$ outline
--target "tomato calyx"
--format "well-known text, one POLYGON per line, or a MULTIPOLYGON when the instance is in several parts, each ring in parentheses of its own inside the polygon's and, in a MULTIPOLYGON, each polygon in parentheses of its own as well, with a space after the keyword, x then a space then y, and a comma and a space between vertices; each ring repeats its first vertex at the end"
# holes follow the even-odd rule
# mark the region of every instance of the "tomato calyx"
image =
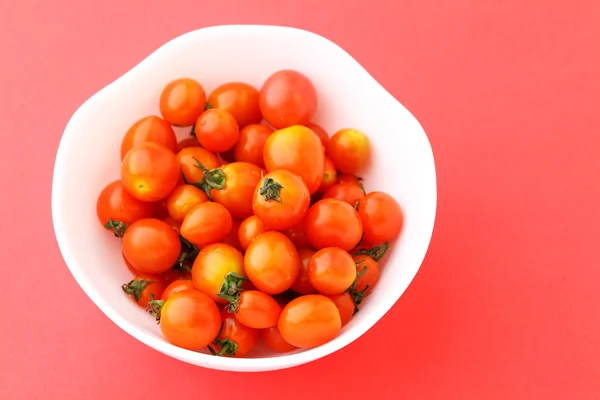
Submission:
POLYGON ((369 256, 375 260, 375 261, 379 261, 385 254, 388 251, 389 247, 389 242, 386 242, 381 245, 377 246, 376 246, 370 249, 361 249, 356 252, 353 254, 354 256, 361 255, 365 255, 369 256))
POLYGON ((241 285, 247 279, 233 272, 229 272, 225 278, 217 297, 222 298, 230 303, 226 306, 227 311, 234 314, 236 314, 239 303, 240 298, 240 294, 242 290, 241 285))
POLYGON ((179 235, 181 246, 181 252, 176 262, 173 267, 174 270, 181 273, 187 272, 191 273, 191 267, 199 253, 197 246, 193 244, 186 239, 181 235, 179 235))
POLYGON ((134 279, 128 283, 122 285, 122 290, 126 293, 133 296, 136 302, 140 299, 142 292, 148 284, 155 282, 151 280, 138 280, 134 279))
POLYGON ((222 169, 216 168, 209 170, 196 158, 194 156, 193 158, 195 162, 194 167, 198 168, 202 170, 204 174, 203 179, 199 182, 188 182, 182 171, 182 175, 184 183, 192 185, 204 191, 210 201, 212 201, 212 197, 210 193, 210 189, 216 189, 220 190, 225 186, 226 180, 226 176, 222 169))
POLYGON ((220 350, 218 352, 214 350, 211 346, 207 346, 212 355, 217 356, 235 356, 238 347, 237 343, 229 339, 224 339, 215 340, 214 343, 215 345, 220 346, 220 350))
POLYGON ((352 284, 347 290, 351 297, 354 304, 354 310, 353 315, 359 311, 359 306, 363 301, 370 293, 367 292, 370 286, 367 284, 363 290, 359 291, 356 288, 356 283, 357 279, 366 273, 368 267, 366 266, 363 267, 362 270, 359 270, 360 264, 364 261, 360 261, 356 262, 357 273, 356 278, 352 284))
POLYGON ((211 104, 207 102, 206 105, 205 110, 209 110, 213 108, 214 108, 211 104))
POLYGON ((115 236, 121 238, 122 238, 128 226, 129 225, 124 223, 124 222, 112 220, 113 219, 108 219, 107 223, 103 226, 108 230, 112 230, 113 231, 115 236))
POLYGON ((160 322, 160 317, 162 308, 165 302, 164 300, 155 300, 154 295, 155 294, 150 294, 150 300, 148 303, 146 310, 149 314, 155 318, 158 325, 160 322))
POLYGON ((271 178, 262 178, 262 184, 259 190, 259 195, 263 196, 266 201, 273 200, 279 203, 282 203, 282 200, 280 192, 284 187, 273 179, 271 178))

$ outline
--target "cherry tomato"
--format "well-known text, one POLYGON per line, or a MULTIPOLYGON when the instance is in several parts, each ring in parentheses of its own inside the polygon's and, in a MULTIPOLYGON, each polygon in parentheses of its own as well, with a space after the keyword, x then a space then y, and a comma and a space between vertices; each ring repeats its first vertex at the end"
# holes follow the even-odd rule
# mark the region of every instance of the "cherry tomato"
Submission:
POLYGON ((325 159, 325 163, 323 179, 319 187, 318 192, 325 192, 336 184, 337 176, 337 172, 333 163, 330 159, 326 157, 325 159))
POLYGON ((206 104, 206 95, 204 89, 197 81, 187 78, 183 78, 172 81, 164 88, 160 98, 160 112, 164 119, 173 125, 180 126, 189 126, 194 124, 201 113, 205 110, 206 104))
POLYGON ((208 197, 203 191, 192 185, 183 184, 185 185, 177 186, 169 196, 167 200, 167 208, 170 216, 176 221, 181 223, 189 211, 198 204, 208 201, 208 197))
POLYGON ((272 297, 267 294, 257 290, 247 290, 240 293, 239 300, 236 307, 232 311, 239 322, 251 328, 260 329, 276 326, 281 312, 281 306, 272 297))
POLYGON ((297 297, 286 305, 282 311, 278 324, 278 328, 281 335, 285 341, 297 347, 306 348, 313 348, 328 342, 337 336, 340 332, 342 323, 339 312, 334 302, 330 299, 322 295, 314 294, 297 297))
POLYGON ((198 141, 195 137, 190 137, 183 139, 177 143, 177 152, 175 153, 178 153, 185 148, 194 147, 200 147, 200 143, 198 141))
POLYGON ((208 104, 215 109, 220 109, 229 112, 235 119, 240 128, 242 128, 250 124, 256 124, 261 121, 262 117, 259 105, 259 93, 257 89, 248 84, 237 82, 230 82, 222 85, 216 88, 210 95, 208 99, 208 104))
POLYGON ((195 134, 198 141, 203 147, 210 151, 217 152, 224 152, 233 148, 239 137, 239 127, 234 117, 227 112, 219 109, 214 108, 204 111, 198 118, 195 127, 195 134))
POLYGON ((245 219, 241 224, 239 228, 238 233, 239 242, 244 250, 246 250, 251 242, 255 238, 261 234, 270 230, 265 225, 257 216, 253 215, 245 219))
POLYGON ((231 230, 233 221, 231 215, 223 205, 212 202, 207 202, 199 204, 190 210, 184 219, 180 231, 182 236, 192 243, 201 246, 220 242, 228 235, 231 230))
POLYGON ((263 153, 264 145, 268 137, 273 131, 273 129, 265 125, 259 124, 252 124, 244 127, 240 132, 238 141, 233 148, 233 152, 235 160, 254 164, 260 167, 264 167, 263 153))
POLYGON ((352 285, 356 278, 357 272, 355 262, 348 252, 335 247, 330 247, 319 250, 311 257, 308 267, 308 276, 311 284, 319 292, 326 295, 334 295, 343 293, 352 285))
POLYGON ((142 307, 146 307, 151 299, 151 295, 156 299, 160 298, 165 288, 165 283, 159 276, 153 275, 143 274, 137 276, 127 284, 122 285, 122 288, 125 293, 129 295, 142 307))
POLYGON ((197 351, 203 348, 212 342, 217 335, 221 327, 222 321, 220 312, 215 302, 208 296, 196 290, 185 290, 172 294, 170 297, 163 305, 160 313, 160 324, 161 330, 166 340, 174 345, 185 349, 197 351))
POLYGON ((315 88, 309 79, 299 72, 290 70, 282 70, 271 75, 266 81, 261 89, 259 99, 260 109, 265 120, 272 126, 279 129, 295 125, 301 125, 308 124, 315 113, 317 108, 317 96, 315 88))
POLYGON ((235 162, 221 167, 224 177, 224 184, 220 189, 216 188, 210 190, 213 201, 222 204, 231 214, 234 218, 245 219, 253 214, 252 205, 254 192, 264 173, 264 170, 256 165, 243 162, 235 162))
POLYGON ((288 128, 276 131, 268 137, 264 147, 264 163, 268 172, 281 169, 289 171, 301 177, 308 187, 310 194, 315 193, 321 184, 325 169, 325 160, 324 149, 318 136, 309 129, 303 126, 293 126, 288 128))
POLYGON ((303 223, 299 223, 299 224, 289 229, 282 232, 291 240, 294 245, 298 250, 306 248, 310 246, 310 244, 304 232, 304 227, 303 223))
POLYGON ((395 239, 399 234, 402 228, 404 219, 402 210, 396 200, 388 194, 383 192, 371 192, 364 197, 360 202, 358 208, 358 212, 362 221, 364 229, 364 239, 372 243, 380 244, 395 239))
POLYGON ((371 293, 373 288, 379 280, 380 270, 378 263, 371 257, 367 255, 354 255, 353 259, 356 265, 357 271, 357 277, 354 286, 354 290, 363 294, 363 297, 371 293))
POLYGON ((159 299, 166 301, 175 293, 186 290, 194 289, 194 286, 191 280, 183 279, 178 279, 171 282, 162 293, 159 299))
POLYGON ((152 142, 146 142, 135 146, 129 151, 123 160, 121 167, 121 179, 127 191, 133 196, 140 200, 144 201, 153 202, 161 200, 167 197, 177 184, 180 174, 179 166, 176 157, 170 150, 163 146, 152 142))
POLYGON ((329 140, 329 136, 327 132, 319 125, 311 122, 311 123, 306 124, 305 126, 312 130, 319 138, 321 141, 325 149, 327 147, 329 140))
POLYGON ((266 345, 274 351, 280 353, 286 353, 292 351, 296 349, 296 347, 286 342, 281 335, 279 331, 277 326, 273 326, 273 327, 261 330, 260 333, 262 339, 266 345))
POLYGON ((329 189, 324 193, 323 198, 332 198, 340 200, 349 204, 354 207, 360 202, 365 195, 363 191, 359 186, 349 183, 343 184, 336 184, 329 189))
POLYGON ((170 215, 166 215, 168 216, 161 218, 161 220, 168 224, 177 234, 179 234, 181 225, 181 223, 172 218, 170 215))
POLYGON ((227 300, 217 296, 220 292, 227 275, 232 272, 240 276, 245 277, 244 266, 244 259, 241 253, 233 247, 226 244, 219 243, 209 245, 203 248, 199 253, 194 262, 192 269, 192 280, 196 289, 208 295, 214 301, 220 303, 227 303, 227 300))
POLYGON ((154 212, 154 204, 143 202, 132 196, 125 188, 122 181, 118 180, 109 184, 103 189, 98 198, 96 207, 97 215, 100 221, 105 228, 114 231, 115 235, 121 237, 128 225, 138 220, 151 217, 154 212))
POLYGON ((162 145, 175 153, 177 150, 177 140, 174 132, 170 124, 166 121, 156 116, 148 116, 137 121, 126 133, 122 141, 121 148, 121 161, 131 148, 138 144, 146 142, 153 142, 162 145))
POLYGON ((341 294, 336 295, 328 296, 335 304, 337 308, 340 315, 342 326, 346 325, 351 319, 355 312, 356 308, 354 302, 350 293, 346 292, 341 294))
POLYGON ((211 347, 215 355, 224 356, 243 357, 253 349, 258 341, 259 335, 259 331, 255 329, 242 324, 228 311, 224 310, 221 313, 222 323, 222 327, 219 334, 211 347))
POLYGON ((362 188, 362 178, 358 178, 358 177, 352 174, 339 174, 337 179, 336 184, 352 184, 362 188))
POLYGON ((181 249, 181 245, 180 240, 176 232, 165 222, 157 219, 150 218, 137 221, 127 228, 122 240, 123 253, 128 262, 135 268, 146 273, 155 274, 161 273, 170 269, 175 263, 179 257, 181 249))
POLYGON ((184 177, 186 182, 191 183, 198 183, 202 181, 205 169, 210 170, 218 168, 221 164, 215 155, 202 147, 190 147, 181 150, 176 156, 180 167, 180 181, 184 183, 184 177))
POLYGON ((291 288, 294 292, 301 294, 310 294, 317 293, 317 291, 310 281, 308 272, 308 268, 310 260, 316 252, 316 250, 304 248, 298 251, 298 252, 301 263, 301 268, 298 276, 291 288))
POLYGON ((343 173, 353 174, 360 170, 368 162, 370 151, 370 146, 368 138, 361 132, 355 129, 342 129, 334 134, 330 140, 327 147, 327 153, 335 165, 337 170, 343 173))
POLYGON ((329 247, 338 247, 344 250, 349 251, 355 247, 361 239, 363 231, 361 219, 355 208, 346 203, 336 199, 323 199, 310 207, 304 219, 304 230, 308 239, 312 246, 318 249, 329 247))
POLYGON ((300 271, 300 261, 298 253, 293 244, 286 236, 279 232, 275 231, 270 231, 262 234, 255 238, 248 247, 244 257, 244 265, 247 276, 257 289, 269 294, 276 294, 281 293, 290 288, 295 281, 300 271))
POLYGON ((152 216, 153 217, 158 219, 162 219, 165 217, 169 216, 168 210, 167 207, 167 203, 168 197, 154 203, 154 212, 152 216))
POLYGON ((238 236, 239 229, 241 224, 241 221, 237 219, 232 219, 232 227, 227 236, 223 239, 222 243, 227 244, 233 247, 237 250, 241 252, 245 250, 241 245, 238 236))
POLYGON ((299 224, 302 220, 308 209, 310 201, 310 195, 307 187, 300 177, 288 171, 278 170, 265 175, 260 183, 256 187, 253 197, 252 207, 255 215, 259 218, 271 229, 284 230, 290 229, 299 224))

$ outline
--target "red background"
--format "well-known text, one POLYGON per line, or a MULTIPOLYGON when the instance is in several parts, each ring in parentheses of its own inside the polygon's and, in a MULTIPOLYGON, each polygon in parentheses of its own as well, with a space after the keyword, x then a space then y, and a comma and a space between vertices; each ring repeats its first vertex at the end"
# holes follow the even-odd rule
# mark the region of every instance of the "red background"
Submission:
POLYGON ((167 1, 155 7, 145 0, 62 1, 0 0, 0 203, 3 311, 0 332, 0 399, 202 398, 213 399, 235 396, 240 398, 419 399, 585 399, 600 398, 600 260, 599 249, 600 159, 600 1, 393 0, 332 2, 323 0, 167 1), (160 45, 179 34, 205 26, 232 23, 286 24, 320 33, 343 46, 420 120, 430 138, 436 159, 439 184, 439 209, 430 250, 418 275, 399 302, 374 328, 350 346, 322 360, 290 370, 257 374, 232 374, 193 367, 161 355, 133 339, 110 322, 77 286, 60 256, 53 233, 50 210, 51 177, 56 147, 69 117, 85 99, 132 67, 160 45))

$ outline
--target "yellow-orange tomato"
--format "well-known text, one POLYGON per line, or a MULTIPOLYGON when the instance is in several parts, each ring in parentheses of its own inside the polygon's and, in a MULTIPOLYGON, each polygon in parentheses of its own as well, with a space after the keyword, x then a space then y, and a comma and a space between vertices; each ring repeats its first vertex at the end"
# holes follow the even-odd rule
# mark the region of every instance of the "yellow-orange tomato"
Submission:
POLYGON ((343 173, 353 174, 359 171, 368 161, 370 153, 370 146, 369 141, 365 134, 358 130, 345 128, 335 133, 328 143, 327 150, 328 157, 332 160, 337 170, 343 173))
POLYGON ((240 225, 238 232, 238 236, 241 247, 246 250, 254 238, 255 238, 261 234, 270 230, 257 216, 253 215, 244 220, 240 225))
POLYGON ((323 146, 318 136, 311 130, 303 126, 292 126, 290 127, 276 131, 268 137, 264 147, 264 152, 263 156, 266 169, 269 173, 275 170, 287 170, 301 177, 307 186, 310 194, 315 193, 321 184, 325 169, 325 155, 323 146))
POLYGON ((217 152, 224 152, 233 148, 239 137, 239 127, 234 117, 227 112, 222 110, 213 108, 205 111, 197 119, 194 131, 197 139, 201 145, 209 151, 217 152))
POLYGON ((230 212, 233 217, 241 219, 246 218, 253 214, 252 205, 254 192, 264 173, 264 170, 256 165, 243 162, 234 162, 221 167, 221 170, 225 177, 224 186, 219 189, 215 188, 210 191, 213 201, 223 205, 230 212))
POLYGON ((217 296, 220 291, 226 277, 230 272, 245 277, 244 264, 244 259, 241 253, 231 246, 220 243, 205 246, 199 253, 193 264, 192 271, 192 280, 196 289, 206 294, 217 303, 227 303, 227 301, 217 296))
POLYGON ((264 168, 263 151, 266 140, 273 131, 273 129, 263 124, 250 124, 241 129, 238 141, 234 147, 233 152, 236 161, 241 161, 251 163, 264 168))
POLYGON ((315 250, 307 248, 303 248, 298 251, 301 263, 301 268, 297 278, 291 288, 295 292, 301 294, 312 294, 318 292, 311 283, 309 277, 308 273, 308 269, 309 263, 311 259, 316 252, 315 250))
POLYGON ((190 126, 194 124, 201 113, 205 110, 206 104, 206 95, 202 85, 193 79, 185 78, 181 78, 171 82, 164 88, 160 98, 160 110, 161 114, 166 121, 173 125, 180 126, 190 126))
MULTIPOLYGON (((242 128, 250 124, 256 124, 261 121, 262 117, 259 105, 259 93, 257 89, 247 84, 239 82, 229 82, 218 87, 209 95, 208 102, 211 108, 220 109, 229 112, 236 120, 240 128, 242 128)), ((247 160, 238 160, 242 162, 247 160)))
POLYGON ((192 185, 183 184, 183 185, 177 186, 169 196, 167 200, 167 208, 170 216, 177 222, 182 222, 189 211, 198 204, 208 201, 207 195, 200 189, 192 185))
POLYGON ((180 181, 184 182, 183 177, 185 177, 185 181, 189 183, 197 183, 201 182, 204 176, 204 171, 203 167, 209 170, 217 168, 221 165, 216 156, 207 150, 201 147, 189 147, 181 150, 176 157, 178 161, 181 172, 180 173, 180 181))
POLYGON ((276 294, 281 293, 290 288, 295 281, 300 271, 300 260, 297 251, 292 243, 286 236, 279 232, 275 231, 270 231, 262 234, 255 238, 248 247, 244 257, 244 266, 247 276, 257 289, 268 294, 276 294))
POLYGON ((164 146, 175 153, 177 150, 177 142, 175 134, 170 124, 161 118, 156 116, 148 116, 139 120, 129 128, 122 141, 121 148, 121 161, 131 148, 138 144, 146 142, 152 142, 160 144, 164 146))
POLYGON ((337 172, 333 163, 330 159, 326 157, 325 160, 325 165, 323 179, 319 188, 317 191, 323 193, 335 185, 337 178, 337 172))
POLYGON ((278 330, 285 341, 297 347, 306 348, 311 348, 316 347, 328 342, 337 336, 341 329, 342 324, 339 312, 334 302, 330 299, 322 295, 315 294, 301 296, 291 301, 283 309, 278 322, 278 330))
POLYGON ((310 129, 318 136, 322 143, 325 148, 327 147, 329 140, 329 136, 327 132, 319 125, 311 122, 311 123, 304 125, 310 129))
POLYGON ((125 188, 131 195, 140 200, 150 202, 155 202, 166 198, 176 186, 180 175, 179 167, 176 157, 170 150, 163 146, 152 142, 146 142, 135 146, 128 152, 123 161, 121 167, 121 179, 125 188))
POLYGON ((198 246, 203 246, 214 243, 218 243, 225 239, 231 230, 233 222, 231 215, 223 205, 212 202, 205 202, 197 205, 189 211, 184 219, 180 229, 180 233, 185 239, 198 246))

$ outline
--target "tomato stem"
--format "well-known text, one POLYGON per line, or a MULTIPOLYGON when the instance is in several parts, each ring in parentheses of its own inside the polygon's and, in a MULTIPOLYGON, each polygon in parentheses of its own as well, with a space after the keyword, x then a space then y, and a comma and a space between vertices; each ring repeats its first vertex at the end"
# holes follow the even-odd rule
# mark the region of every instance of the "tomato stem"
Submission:
POLYGON ((210 103, 206 103, 205 111, 206 110, 208 110, 214 108, 210 103))
POLYGON ((185 271, 191 272, 191 266, 195 260, 199 252, 197 246, 193 244, 186 239, 181 235, 179 235, 181 246, 181 251, 179 256, 176 262, 173 267, 173 269, 181 273, 185 271))
POLYGON ((376 246, 370 249, 360 249, 355 253, 353 254, 354 256, 359 255, 367 255, 374 259, 375 261, 379 261, 385 254, 388 251, 389 247, 389 242, 386 242, 379 246, 376 246))
POLYGON ((282 203, 282 200, 280 192, 284 187, 273 179, 271 178, 262 178, 262 184, 259 190, 259 195, 263 196, 266 201, 273 200, 279 203, 282 203))
POLYGON ((225 278, 221 287, 220 292, 216 295, 230 303, 226 306, 227 311, 231 313, 236 313, 239 301, 240 296, 240 292, 244 290, 240 287, 246 279, 243 277, 233 272, 229 272, 225 278))
POLYGON ((225 186, 226 180, 226 176, 222 169, 216 168, 209 170, 196 158, 194 156, 193 158, 195 162, 194 167, 198 168, 202 170, 204 174, 203 178, 200 182, 190 183, 199 188, 205 192, 209 200, 212 201, 212 197, 210 193, 210 189, 216 189, 220 190, 225 186))
POLYGON ((128 225, 123 222, 110 219, 109 219, 105 225, 103 226, 107 229, 113 231, 115 236, 121 238, 122 238, 128 226, 128 225))
POLYGON ((227 355, 228 356, 235 356, 238 347, 237 343, 230 339, 225 338, 223 339, 219 339, 214 341, 215 346, 216 345, 221 347, 218 353, 209 345, 208 348, 212 355, 219 356, 227 355))
POLYGON ((138 280, 134 279, 128 283, 122 285, 123 291, 128 294, 133 296, 136 302, 138 302, 141 296, 142 292, 148 284, 155 282, 151 280, 141 280, 143 279, 138 280))
POLYGON ((191 136, 195 138, 196 138, 195 127, 196 127, 196 123, 195 122, 192 126, 190 133, 191 136))
POLYGON ((154 298, 154 294, 150 293, 150 300, 147 306, 146 311, 156 319, 158 325, 160 322, 160 316, 162 308, 165 302, 164 300, 155 300, 154 298))

